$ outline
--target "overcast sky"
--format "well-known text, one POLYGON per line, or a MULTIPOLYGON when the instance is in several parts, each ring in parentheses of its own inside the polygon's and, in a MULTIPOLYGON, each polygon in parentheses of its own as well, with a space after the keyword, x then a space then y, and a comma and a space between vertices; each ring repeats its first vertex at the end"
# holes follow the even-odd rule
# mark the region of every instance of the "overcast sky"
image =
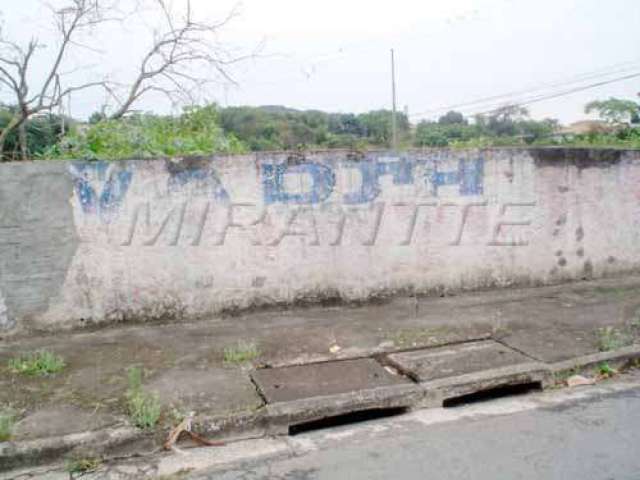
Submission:
MULTIPOLYGON (((395 48, 399 107, 407 107, 412 119, 436 118, 443 108, 509 92, 523 92, 513 98, 521 100, 640 72, 640 0, 399 0, 383 2, 354 0, 242 0, 238 15, 220 35, 235 49, 249 51, 264 40, 261 56, 234 70, 237 86, 219 84, 211 88, 206 97, 223 105, 276 105, 341 112, 360 112, 391 105, 389 49, 395 48)), ((116 25, 98 35, 100 52, 76 52, 77 62, 94 65, 93 72, 108 70, 113 77, 126 82, 150 38, 150 31, 132 26, 124 33, 116 25)), ((640 90, 640 77, 533 104, 529 108, 536 118, 551 116, 567 123, 584 117, 583 107, 589 100, 611 96, 635 98, 640 90)), ((0 0, 0 9, 7 34, 23 40, 35 34, 50 42, 49 14, 37 0, 0 0)), ((193 0, 195 11, 208 18, 220 18, 238 2, 223 0, 193 0)), ((98 92, 71 99, 71 114, 80 117, 90 114, 105 98, 98 92)), ((149 98, 139 107, 160 112, 170 111, 170 106, 160 98, 149 98)), ((495 101, 459 108, 468 114, 495 108, 500 101, 495 101)), ((44 59, 47 51, 38 53, 44 59)))

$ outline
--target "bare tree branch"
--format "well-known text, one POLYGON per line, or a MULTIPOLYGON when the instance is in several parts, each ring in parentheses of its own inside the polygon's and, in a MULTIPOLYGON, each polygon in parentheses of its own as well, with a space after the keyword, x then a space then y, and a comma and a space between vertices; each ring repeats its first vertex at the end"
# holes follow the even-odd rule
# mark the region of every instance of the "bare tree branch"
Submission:
POLYGON ((113 13, 112 4, 107 4, 105 0, 68 0, 66 7, 58 9, 51 8, 59 37, 59 41, 49 68, 40 87, 30 94, 29 76, 33 59, 37 50, 45 47, 34 37, 24 46, 3 37, 0 31, 0 84, 8 87, 13 95, 16 108, 13 116, 7 125, 0 132, 0 158, 2 158, 6 138, 16 129, 20 130, 21 155, 24 160, 28 154, 24 124, 32 115, 51 110, 61 104, 64 98, 73 92, 99 86, 104 88, 106 82, 90 82, 80 85, 63 88, 61 84, 61 70, 70 49, 79 45, 76 39, 82 32, 113 18, 105 16, 105 12, 113 13))
POLYGON ((221 45, 217 38, 219 31, 237 16, 237 9, 233 9, 223 20, 216 22, 207 22, 195 20, 191 0, 184 0, 184 11, 181 15, 173 11, 168 0, 153 0, 162 22, 157 26, 155 35, 147 51, 141 58, 137 75, 133 80, 115 111, 111 115, 112 119, 120 118, 131 111, 135 103, 145 94, 153 91, 162 93, 173 102, 182 97, 192 101, 194 97, 194 92, 201 91, 204 85, 213 81, 213 77, 218 77, 229 83, 235 83, 229 69, 232 64, 256 56, 252 55, 236 56, 221 45))

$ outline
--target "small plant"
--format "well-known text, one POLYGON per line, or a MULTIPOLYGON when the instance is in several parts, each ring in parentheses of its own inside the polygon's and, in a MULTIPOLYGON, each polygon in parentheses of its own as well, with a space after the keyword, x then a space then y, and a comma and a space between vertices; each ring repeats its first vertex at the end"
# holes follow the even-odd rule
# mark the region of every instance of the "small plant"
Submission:
POLYGON ((13 427, 15 423, 15 413, 11 409, 5 409, 0 411, 0 442, 4 442, 10 440, 12 435, 13 427))
POLYGON ((100 467, 102 463, 102 459, 95 457, 90 457, 88 458, 82 458, 72 459, 68 460, 65 467, 66 471, 70 474, 84 474, 96 471, 100 467))
POLYGON ((612 376, 618 373, 617 370, 613 369, 606 361, 598 366, 598 372, 601 377, 607 378, 612 376))
POLYGON ((628 346, 633 343, 633 337, 627 333, 620 330, 614 327, 609 326, 597 330, 598 347, 600 351, 604 352, 614 350, 628 346))
POLYGON ((260 355, 260 351, 255 343, 238 342, 236 345, 230 346, 224 348, 223 357, 224 363, 229 364, 241 364, 255 359, 260 355))
POLYGON ((44 376, 57 373, 63 370, 65 366, 63 358, 49 351, 40 351, 31 353, 9 360, 8 366, 10 371, 14 373, 30 376, 44 376))
POLYGON ((127 409, 132 422, 139 428, 146 429, 154 427, 157 423, 159 419, 161 411, 161 407, 159 399, 156 394, 149 393, 142 390, 142 381, 143 373, 141 367, 130 367, 127 372, 129 386, 126 394, 127 402, 127 409))

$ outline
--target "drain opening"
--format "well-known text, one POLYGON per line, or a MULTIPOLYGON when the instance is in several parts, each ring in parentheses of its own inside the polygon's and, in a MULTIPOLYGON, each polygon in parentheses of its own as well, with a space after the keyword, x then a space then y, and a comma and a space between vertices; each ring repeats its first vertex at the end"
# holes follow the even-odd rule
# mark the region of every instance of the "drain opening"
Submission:
POLYGON ((443 401, 443 407, 447 408, 465 405, 512 396, 522 395, 536 391, 541 391, 542 387, 541 382, 531 382, 527 383, 500 386, 493 388, 487 389, 456 397, 448 398, 443 401))
POLYGON ((295 435, 312 431, 360 423, 373 420, 381 419, 404 414, 410 410, 406 407, 395 407, 393 408, 386 408, 363 410, 351 412, 345 414, 327 417, 321 419, 289 426, 289 435, 295 435))

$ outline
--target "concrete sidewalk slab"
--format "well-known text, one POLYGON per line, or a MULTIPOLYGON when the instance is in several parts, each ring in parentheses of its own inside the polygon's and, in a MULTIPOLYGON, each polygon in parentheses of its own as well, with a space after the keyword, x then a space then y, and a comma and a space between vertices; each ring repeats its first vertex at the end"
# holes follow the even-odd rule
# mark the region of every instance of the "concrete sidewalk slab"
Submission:
POLYGON ((256 370, 251 374, 254 381, 267 401, 271 403, 282 402, 365 390, 394 385, 408 384, 412 382, 401 376, 392 374, 373 359, 346 360, 297 366, 256 370))
MULTIPOLYGON (((549 363, 597 354, 601 348, 598 329, 607 328, 626 332, 631 341, 640 339, 640 302, 640 276, 627 277, 538 288, 496 290, 441 297, 398 298, 370 305, 303 308, 254 312, 186 324, 124 325, 110 329, 0 340, 0 408, 10 407, 17 411, 23 424, 57 424, 52 418, 64 410, 76 418, 63 430, 69 438, 78 438, 108 417, 126 425, 125 395, 127 388, 127 368, 138 365, 145 371, 143 389, 158 393, 164 407, 160 431, 172 425, 170 409, 196 413, 197 427, 209 435, 232 435, 243 429, 252 434, 268 431, 268 421, 281 419, 282 423, 368 407, 417 405, 425 392, 421 386, 403 383, 361 391, 356 390, 330 395, 333 391, 325 384, 324 398, 338 402, 330 405, 313 398, 283 402, 280 408, 262 406, 262 400, 250 378, 250 371, 263 366, 288 366, 371 357, 465 342, 494 339, 517 352, 506 354, 510 364, 519 354, 549 363), (61 373, 44 377, 25 377, 11 372, 6 366, 10 358, 45 348, 62 356, 67 365, 61 373), (257 357, 248 362, 225 362, 225 350, 241 344, 255 345, 257 357)), ((446 363, 423 378, 438 388, 455 390, 450 378, 465 378, 469 381, 465 391, 479 386, 473 379, 476 374, 490 385, 493 377, 482 377, 483 372, 463 373, 464 367, 454 368, 446 363), (450 369, 452 377, 442 378, 450 369)), ((53 428, 16 430, 16 439, 52 439, 53 428)), ((305 384, 310 395, 313 378, 303 373, 290 381, 305 384)), ((492 355, 472 362, 463 355, 460 364, 481 364, 488 368, 492 355)), ((533 378, 528 372, 510 373, 512 380, 533 378)))
POLYGON ((248 375, 239 368, 189 368, 182 367, 171 369, 158 375, 150 382, 145 385, 145 390, 156 393, 165 407, 170 407, 184 413, 193 412, 205 412, 209 415, 229 414, 237 412, 254 411, 264 404, 248 375))
POLYGON ((470 342, 442 347, 391 354, 386 357, 390 362, 402 372, 419 382, 424 382, 441 378, 454 377, 470 373, 497 368, 532 362, 530 358, 503 345, 492 340, 476 342, 470 342))

